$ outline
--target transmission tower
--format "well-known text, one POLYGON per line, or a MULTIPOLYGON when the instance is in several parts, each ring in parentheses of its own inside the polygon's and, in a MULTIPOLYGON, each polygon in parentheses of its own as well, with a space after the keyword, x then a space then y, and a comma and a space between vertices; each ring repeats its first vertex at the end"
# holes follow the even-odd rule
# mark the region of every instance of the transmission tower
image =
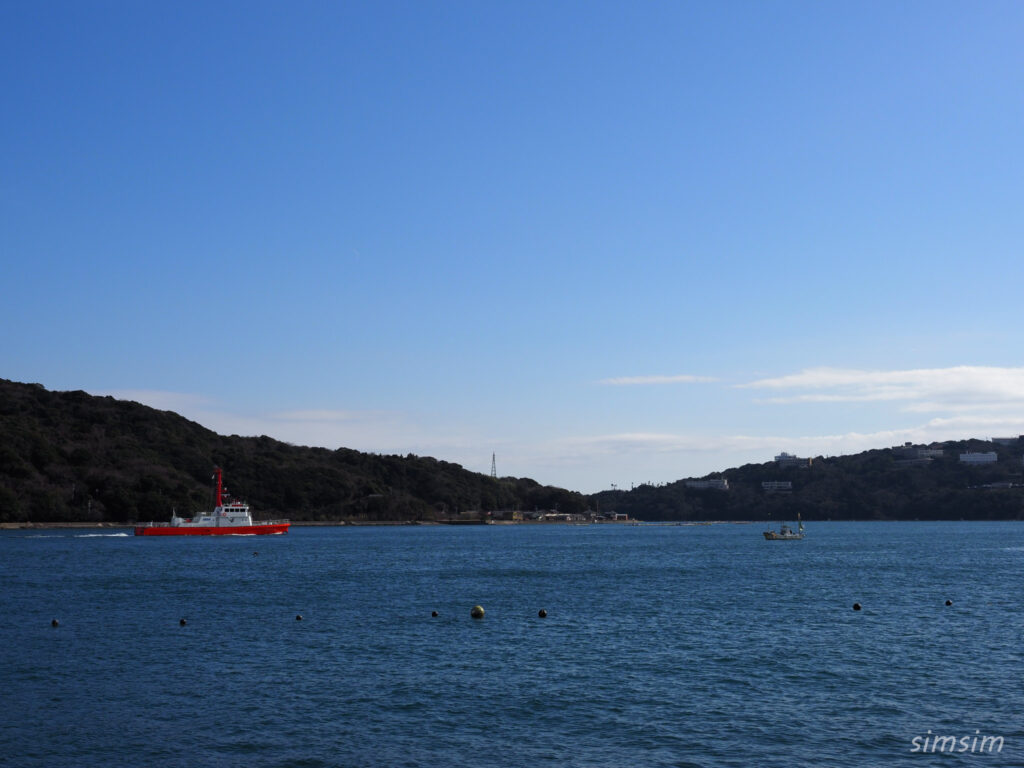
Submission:
POLYGON ((494 453, 492 453, 492 461, 491 470, 490 474, 491 478, 497 479, 496 464, 496 458, 494 453))

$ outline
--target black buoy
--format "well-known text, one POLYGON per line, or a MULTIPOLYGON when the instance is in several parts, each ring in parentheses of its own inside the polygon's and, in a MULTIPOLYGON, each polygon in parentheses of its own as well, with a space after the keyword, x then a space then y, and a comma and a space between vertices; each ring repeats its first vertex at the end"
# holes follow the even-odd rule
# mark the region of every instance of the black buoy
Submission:
POLYGON ((854 603, 853 606, 853 610, 856 611, 860 611, 862 607, 860 603, 854 603))
POLYGON ((296 616, 296 621, 301 621, 303 618, 301 614, 297 615, 296 616))
POLYGON ((546 618, 547 614, 546 610, 541 608, 538 612, 538 617, 541 618, 546 618))
POLYGON ((472 618, 477 619, 483 619, 485 614, 483 607, 479 605, 476 605, 472 607, 470 614, 472 618))
POLYGON ((948 599, 945 602, 945 604, 948 608, 948 606, 952 606, 953 602, 952 600, 948 599))
POLYGON ((56 619, 52 619, 51 624, 51 626, 55 628, 59 626, 59 621, 56 619))
POLYGON ((437 616, 438 618, 438 612, 436 611, 432 611, 431 616, 436 618, 437 616))
POLYGON ((185 618, 181 618, 179 621, 179 625, 182 626, 186 626, 187 622, 185 618))
POLYGON ((253 556, 258 556, 258 551, 254 551, 253 554, 253 556))

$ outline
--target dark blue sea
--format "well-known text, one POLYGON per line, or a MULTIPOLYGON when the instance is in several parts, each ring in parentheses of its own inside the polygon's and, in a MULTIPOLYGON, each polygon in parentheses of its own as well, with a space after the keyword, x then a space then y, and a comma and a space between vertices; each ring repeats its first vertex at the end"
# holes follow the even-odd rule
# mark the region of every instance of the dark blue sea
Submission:
POLYGON ((433 768, 504 766, 820 766, 1023 765, 1024 754, 1024 523, 811 523, 803 542, 766 542, 762 525, 385 527, 295 528, 286 537, 142 538, 120 531, 10 531, 0 534, 0 762, 12 766, 240 766, 399 766, 433 768), (475 603, 487 611, 482 621, 469 617, 475 603))

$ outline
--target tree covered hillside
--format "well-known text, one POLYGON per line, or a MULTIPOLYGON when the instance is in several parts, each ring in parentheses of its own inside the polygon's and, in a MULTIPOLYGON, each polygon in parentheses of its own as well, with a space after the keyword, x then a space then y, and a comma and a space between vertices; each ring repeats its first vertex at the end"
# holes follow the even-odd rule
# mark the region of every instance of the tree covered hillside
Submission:
POLYGON ((266 437, 221 436, 174 413, 78 391, 60 392, 0 379, 0 522, 127 522, 169 519, 172 508, 185 515, 212 507, 212 469, 221 465, 228 489, 251 504, 257 517, 286 517, 296 520, 435 520, 470 511, 536 510, 623 512, 642 520, 793 520, 798 512, 805 519, 1024 519, 1023 443, 1018 439, 1008 444, 977 440, 933 444, 927 457, 918 457, 919 447, 873 450, 850 456, 816 458, 807 466, 788 466, 775 462, 747 465, 707 476, 728 484, 728 490, 689 487, 685 479, 661 486, 642 485, 630 491, 606 491, 590 497, 524 479, 494 478, 428 457, 374 455, 351 450, 298 447, 266 437), (961 452, 995 452, 997 462, 970 466, 959 461, 961 452), (785 491, 765 489, 765 482, 790 484, 785 491))
POLYGON ((33 384, 23 384, 0 379, 0 522, 131 521, 168 520, 173 507, 183 514, 212 508, 212 469, 221 465, 227 488, 250 503, 257 518, 286 517, 299 520, 429 520, 471 510, 558 508, 564 511, 583 511, 587 501, 578 493, 541 485, 529 479, 494 478, 428 457, 374 455, 351 450, 298 447, 266 437, 221 436, 176 414, 109 397, 96 397, 80 391, 54 392, 33 384))
POLYGON ((661 486, 643 485, 631 491, 605 491, 593 497, 602 507, 653 520, 794 520, 798 512, 805 520, 842 519, 1024 519, 1024 478, 1021 473, 1024 444, 1019 439, 1008 445, 979 440, 941 442, 930 446, 872 450, 855 455, 813 459, 809 466, 785 466, 775 462, 748 465, 707 476, 728 481, 728 490, 690 488, 684 480, 661 486), (971 465, 960 462, 960 453, 997 453, 996 463, 971 465), (765 490, 763 482, 791 483, 789 491, 765 490), (917 458, 919 447, 942 455, 917 458))

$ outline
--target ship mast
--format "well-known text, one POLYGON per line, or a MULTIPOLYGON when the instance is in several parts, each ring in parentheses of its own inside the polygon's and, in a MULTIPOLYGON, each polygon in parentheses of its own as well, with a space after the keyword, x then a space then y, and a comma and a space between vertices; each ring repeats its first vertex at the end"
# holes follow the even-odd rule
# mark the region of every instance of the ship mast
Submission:
POLYGON ((216 507, 222 507, 222 471, 220 467, 216 467, 215 469, 216 483, 216 507))

